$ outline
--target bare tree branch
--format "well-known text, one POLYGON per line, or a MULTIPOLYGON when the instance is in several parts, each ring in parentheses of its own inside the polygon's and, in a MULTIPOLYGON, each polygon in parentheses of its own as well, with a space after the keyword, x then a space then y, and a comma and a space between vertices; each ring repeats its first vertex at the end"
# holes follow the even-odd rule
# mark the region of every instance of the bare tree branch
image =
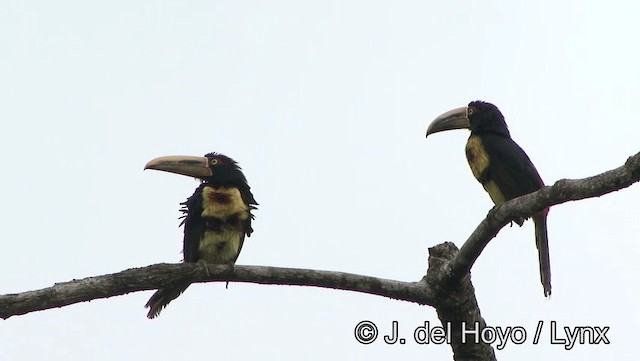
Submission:
POLYGON ((640 180, 640 152, 630 158, 620 167, 594 176, 576 180, 564 179, 558 181, 552 186, 545 187, 536 192, 516 198, 493 208, 486 217, 477 227, 461 248, 459 253, 450 263, 452 277, 460 279, 468 273, 484 248, 506 224, 515 219, 528 217, 542 209, 565 202, 597 197, 629 187, 640 180))
POLYGON ((204 282, 241 282, 265 284, 312 286, 362 292, 427 305, 433 305, 433 294, 424 281, 416 282, 404 282, 340 272, 259 266, 244 266, 208 265, 200 263, 158 264, 140 268, 135 268, 116 273, 59 283, 47 288, 15 294, 0 295, 0 318, 5 319, 9 317, 101 298, 106 298, 138 291, 153 290, 175 281, 185 279, 195 283, 204 282))
POLYGON ((443 326, 452 325, 452 346, 455 360, 495 360, 494 352, 490 344, 461 343, 462 321, 469 327, 477 322, 482 329, 486 324, 481 316, 470 277, 470 270, 484 248, 500 229, 513 219, 527 217, 544 208, 574 200, 596 197, 625 188, 640 180, 640 152, 628 159, 623 166, 595 176, 577 180, 561 180, 534 193, 520 197, 493 208, 468 239, 459 251, 452 243, 444 243, 429 249, 429 268, 426 276, 419 282, 404 282, 338 272, 258 266, 222 266, 199 264, 160 264, 127 270, 117 273, 60 283, 44 289, 0 296, 0 318, 5 319, 9 317, 90 300, 115 296, 138 291, 156 289, 177 280, 187 280, 191 282, 243 282, 268 284, 311 286, 363 292, 435 307, 443 326))
POLYGON ((471 281, 470 273, 461 279, 451 277, 448 265, 459 253, 457 247, 452 243, 444 243, 429 249, 429 267, 426 277, 427 283, 436 294, 434 307, 444 328, 450 327, 451 344, 455 361, 478 360, 496 361, 495 355, 492 346, 483 342, 476 343, 472 342, 462 342, 463 324, 466 331, 475 327, 479 330, 486 328, 486 323, 481 314, 475 295, 475 291, 471 281))

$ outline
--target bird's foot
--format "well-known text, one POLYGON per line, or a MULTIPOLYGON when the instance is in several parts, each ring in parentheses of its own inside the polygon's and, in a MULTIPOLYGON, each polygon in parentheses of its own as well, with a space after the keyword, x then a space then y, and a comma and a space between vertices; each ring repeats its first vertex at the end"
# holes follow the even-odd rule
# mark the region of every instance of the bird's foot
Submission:
MULTIPOLYGON (((235 264, 233 263, 229 263, 228 266, 230 267, 229 270, 229 274, 233 274, 234 272, 234 268, 235 264)), ((225 289, 228 289, 229 283, 229 281, 227 281, 225 285, 225 289)))
POLYGON ((495 217, 496 207, 498 206, 495 206, 491 208, 488 212, 486 216, 486 218, 491 218, 495 217))
POLYGON ((207 277, 210 277, 209 263, 203 260, 199 260, 198 263, 203 265, 204 269, 205 269, 205 274, 206 272, 207 277))
MULTIPOLYGON (((515 217, 509 221, 509 226, 512 227, 514 223, 518 224, 521 227, 527 218, 519 217, 515 217)), ((491 218, 495 217, 495 214, 498 206, 495 206, 491 208, 487 214, 486 218, 491 218)))

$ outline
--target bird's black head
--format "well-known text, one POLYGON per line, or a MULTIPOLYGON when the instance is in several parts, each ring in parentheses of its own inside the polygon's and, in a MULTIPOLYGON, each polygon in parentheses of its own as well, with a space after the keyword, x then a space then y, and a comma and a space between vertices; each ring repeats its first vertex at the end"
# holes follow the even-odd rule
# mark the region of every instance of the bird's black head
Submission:
POLYGON ((215 186, 239 186, 247 183, 246 179, 241 169, 235 161, 229 157, 221 154, 212 152, 202 157, 196 156, 165 156, 156 158, 150 161, 145 165, 145 169, 152 169, 190 176, 200 179, 203 183, 209 183, 215 186))
POLYGON ((242 184, 247 184, 247 180, 237 162, 227 156, 213 152, 203 156, 207 159, 208 167, 211 171, 211 175, 206 177, 200 177, 204 182, 209 183, 215 186, 236 186, 242 184))
POLYGON ((508 128, 503 115, 495 105, 487 102, 479 101, 474 101, 469 103, 467 110, 467 116, 469 120, 471 133, 473 134, 486 133, 495 133, 503 135, 510 136, 508 128))
POLYGON ((427 136, 434 133, 449 130, 466 128, 471 130, 471 134, 492 133, 510 137, 509 131, 502 114, 496 106, 490 103, 479 101, 473 101, 466 106, 454 109, 442 114, 432 121, 427 130, 426 134, 427 136))

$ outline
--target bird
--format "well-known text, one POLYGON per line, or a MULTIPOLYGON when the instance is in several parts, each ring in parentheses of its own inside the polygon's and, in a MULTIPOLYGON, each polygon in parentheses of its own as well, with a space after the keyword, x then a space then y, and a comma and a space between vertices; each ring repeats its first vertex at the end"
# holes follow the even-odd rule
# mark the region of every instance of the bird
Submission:
MULTIPOLYGON (((164 156, 153 159, 146 164, 144 168, 168 172, 197 178, 201 182, 193 194, 185 202, 181 203, 182 221, 180 225, 184 227, 183 250, 183 262, 199 262, 234 265, 242 249, 245 237, 251 236, 253 229, 251 224, 254 217, 252 211, 257 209, 257 203, 251 191, 246 178, 236 161, 225 155, 213 152, 202 157, 196 156, 164 156)), ((190 283, 178 281, 158 289, 144 306, 149 309, 147 316, 151 320, 158 316, 163 308, 185 291, 190 283)))
MULTIPOLYGON (((465 147, 466 158, 474 176, 482 185, 496 206, 517 197, 537 191, 545 185, 535 166, 521 147, 512 139, 503 115, 496 105, 482 101, 471 101, 468 106, 456 108, 442 114, 433 120, 429 125, 426 132, 426 137, 434 133, 456 129, 469 129, 471 133, 465 147)), ((551 277, 547 225, 547 217, 549 209, 545 208, 531 216, 534 223, 536 244, 538 251, 540 277, 545 297, 551 296, 551 277)), ((514 219, 516 223, 521 226, 526 219, 514 219)))

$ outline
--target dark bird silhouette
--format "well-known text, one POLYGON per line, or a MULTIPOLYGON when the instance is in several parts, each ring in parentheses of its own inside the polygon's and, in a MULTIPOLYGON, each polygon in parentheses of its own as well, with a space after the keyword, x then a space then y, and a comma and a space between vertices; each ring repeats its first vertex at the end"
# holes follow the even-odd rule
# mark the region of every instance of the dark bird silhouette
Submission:
MULTIPOLYGON (((153 159, 145 165, 145 169, 154 169, 198 178, 202 181, 192 196, 182 203, 183 221, 180 225, 184 225, 183 254, 184 262, 202 262, 234 265, 242 248, 245 236, 250 236, 253 231, 250 223, 254 217, 252 213, 258 204, 254 198, 243 172, 234 160, 222 154, 210 153, 203 157, 185 156, 166 156, 153 159)), ((150 319, 156 317, 167 304, 184 292, 190 283, 178 281, 157 290, 151 297, 145 306, 150 309, 147 315, 150 319)))
MULTIPOLYGON (((525 152, 512 140, 506 123, 502 114, 495 105, 480 101, 474 101, 465 107, 457 108, 438 116, 428 127, 426 136, 441 131, 466 128, 470 129, 471 133, 465 148, 467 160, 474 176, 482 185, 496 205, 526 194, 534 192, 543 187, 544 183, 535 167, 525 152)), ((550 265, 547 230, 547 221, 548 207, 531 216, 534 222, 536 243, 538 250, 541 280, 544 290, 544 295, 548 297, 551 293, 551 284, 550 265)), ((514 220, 521 226, 525 219, 514 220)))

